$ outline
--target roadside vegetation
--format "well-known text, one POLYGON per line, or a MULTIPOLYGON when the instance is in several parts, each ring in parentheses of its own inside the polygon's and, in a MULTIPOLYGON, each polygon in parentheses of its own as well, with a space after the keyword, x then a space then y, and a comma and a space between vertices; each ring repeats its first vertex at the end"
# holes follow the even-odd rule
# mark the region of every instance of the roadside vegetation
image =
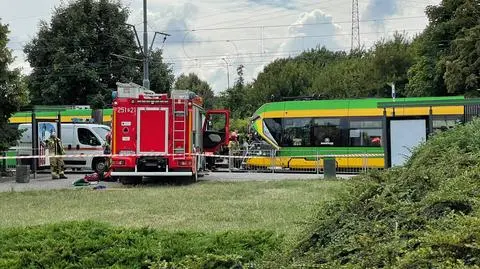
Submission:
POLYGON ((161 231, 149 228, 122 228, 96 222, 88 221, 84 222, 72 222, 24 228, 13 228, 0 230, 0 268, 103 268, 107 267, 122 268, 230 268, 258 260, 266 252, 278 247, 282 239, 270 231, 244 231, 213 233, 189 232, 173 232, 161 231))
POLYGON ((364 175, 344 186, 348 189, 338 199, 332 200, 317 213, 315 222, 301 237, 300 243, 287 253, 276 256, 271 268, 286 266, 292 267, 351 268, 478 268, 480 264, 480 167, 480 120, 435 135, 415 151, 412 157, 404 167, 392 169, 383 172, 364 175))

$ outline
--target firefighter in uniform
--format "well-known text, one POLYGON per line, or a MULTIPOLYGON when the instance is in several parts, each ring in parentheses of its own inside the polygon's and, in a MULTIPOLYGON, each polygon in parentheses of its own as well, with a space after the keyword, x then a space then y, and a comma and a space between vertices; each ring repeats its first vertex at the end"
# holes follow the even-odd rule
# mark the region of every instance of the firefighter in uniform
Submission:
POLYGON ((48 148, 50 157, 50 165, 51 169, 52 179, 57 179, 61 178, 64 179, 68 178, 64 175, 64 165, 63 158, 61 157, 52 157, 55 156, 64 155, 65 153, 61 140, 57 137, 55 132, 52 132, 50 137, 46 142, 46 147, 48 148))
MULTIPOLYGON (((104 155, 108 155, 112 154, 111 149, 111 136, 112 138, 111 132, 108 132, 105 138, 105 142, 103 145, 104 151, 104 155)), ((106 166, 105 169, 106 175, 102 175, 102 178, 110 178, 111 167, 112 161, 111 162, 111 157, 108 157, 104 160, 106 160, 105 165, 106 166)))

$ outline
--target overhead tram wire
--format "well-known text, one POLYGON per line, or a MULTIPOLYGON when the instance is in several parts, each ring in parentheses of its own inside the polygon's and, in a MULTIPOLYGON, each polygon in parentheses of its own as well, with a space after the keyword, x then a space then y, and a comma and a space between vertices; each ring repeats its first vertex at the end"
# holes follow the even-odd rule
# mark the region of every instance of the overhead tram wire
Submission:
MULTIPOLYGON (((62 74, 56 74, 54 75, 50 74, 41 75, 39 76, 63 77, 78 76, 78 73, 74 72, 62 74)), ((271 63, 273 60, 272 58, 271 60, 253 61, 246 63, 241 63, 245 66, 249 66, 256 65, 264 63, 265 64, 271 63)), ((217 63, 212 63, 204 62, 206 63, 202 63, 202 67, 217 67, 221 68, 225 65, 217 63)), ((348 49, 349 47, 350 46, 346 46, 342 47, 338 47, 330 48, 333 50, 337 50, 348 49)), ((300 53, 304 51, 303 50, 299 50, 297 51, 291 51, 283 53, 284 54, 292 54, 296 52, 300 53)), ((197 65, 187 64, 182 66, 188 68, 193 67, 197 67, 197 65)), ((111 72, 107 71, 103 72, 97 72, 97 74, 111 74, 111 72)), ((446 40, 442 41, 434 42, 439 44, 445 42, 450 41, 452 40, 446 40)), ((102 65, 104 66, 99 66, 99 68, 105 68, 109 67, 106 65, 102 65)), ((45 68, 53 68, 51 67, 42 67, 45 68)), ((476 39, 480 41, 480 38, 476 39)), ((316 57, 312 57, 313 60, 316 57)), ((119 64, 118 62, 115 64, 119 64)), ((67 68, 70 66, 66 66, 67 68)), ((75 67, 77 66, 72 66, 75 67)))
MULTIPOLYGON (((262 26, 262 25, 249 26, 227 27, 210 28, 192 29, 184 29, 170 30, 170 32, 187 31, 195 31, 195 32, 199 31, 222 30, 244 29, 263 28, 274 28, 295 26, 324 25, 330 24, 333 22, 319 22, 317 23, 293 24, 288 24, 266 25, 262 26)), ((405 17, 397 17, 377 19, 360 20, 359 23, 372 22, 387 21, 408 20, 412 19, 425 18, 425 16, 407 16, 405 17)), ((26 45, 30 40, 24 41, 12 41, 8 43, 26 45)), ((337 22, 333 21, 334 24, 347 24, 351 23, 350 19, 349 21, 339 21, 337 22)), ((84 46, 70 46, 68 47, 81 48, 86 48, 93 47, 90 45, 86 45, 84 46)), ((52 48, 47 46, 36 46, 39 47, 48 48, 52 48)), ((100 45, 95 47, 101 47, 105 45, 100 45)), ((21 50, 23 49, 16 49, 10 50, 21 50)), ((153 30, 148 32, 154 32, 153 30)))
MULTIPOLYGON (((209 27, 213 26, 220 25, 230 22, 237 22, 237 25, 239 20, 245 21, 246 20, 250 20, 248 21, 251 22, 250 18, 255 17, 261 16, 275 14, 273 13, 278 13, 278 10, 273 10, 275 11, 264 12, 266 13, 257 14, 243 18, 238 18, 233 20, 229 20, 217 22, 209 25, 199 27, 209 27)), ((318 5, 320 3, 313 3, 311 4, 303 6, 305 7, 314 6, 314 5, 318 5)), ((339 1, 337 0, 327 0, 326 2, 339 1)), ((285 16, 290 16, 293 14, 288 14, 285 16)), ((279 17, 283 17, 281 16, 277 16, 277 18, 279 17)), ((293 15, 297 15, 299 14, 295 14, 293 15)), ((270 19, 272 18, 267 18, 270 19)))
MULTIPOLYGON (((88 65, 83 67, 92 68, 99 67, 99 68, 111 66, 109 65, 114 64, 119 64, 119 62, 98 62, 94 63, 84 63, 88 65)), ((266 53, 273 56, 278 55, 283 55, 298 52, 304 52, 304 50, 294 50, 296 51, 276 52, 266 53)), ((224 56, 219 54, 220 55, 206 55, 198 56, 196 57, 207 61, 210 59, 215 60, 220 56, 224 56)), ((74 68, 79 67, 79 64, 70 64, 66 65, 57 65, 56 68, 74 68)), ((426 44, 442 44, 446 42, 451 42, 454 40, 434 40, 436 41, 431 41, 426 44)), ((251 56, 260 55, 260 53, 256 52, 254 53, 247 53, 239 54, 242 56, 251 56)), ((172 59, 176 59, 179 61, 176 63, 184 62, 184 57, 172 57, 172 59)), ((33 67, 36 68, 54 68, 51 66, 41 66, 39 67, 33 67)), ((330 50, 341 49, 345 47, 332 47, 330 50)), ((479 38, 475 40, 480 40, 479 38)), ((137 60, 139 59, 131 58, 137 60)))
MULTIPOLYGON (((239 26, 235 27, 231 26, 218 26, 223 24, 226 22, 238 22, 238 20, 247 20, 253 17, 257 16, 270 15, 274 13, 277 13, 279 11, 273 11, 275 12, 270 11, 262 14, 258 14, 251 16, 246 17, 233 20, 231 20, 223 21, 212 24, 190 29, 173 29, 168 31, 172 32, 176 32, 195 31, 207 31, 222 30, 241 29, 256 28, 265 27, 267 28, 271 26, 239 26), (211 27, 217 25, 218 27, 211 27)), ((281 15, 276 17, 282 17, 296 15, 298 16, 298 14, 284 14, 286 15, 281 15)), ((251 20, 247 22, 253 22, 258 21, 260 20, 255 20, 251 21, 251 20)), ((291 26, 291 24, 286 24, 288 25, 280 25, 283 26, 291 26)), ((334 0, 327 0, 328 2, 332 1, 336 1, 334 0)), ((312 5, 307 5, 310 6, 312 5)), ((272 18, 267 18, 270 19, 272 18)), ((234 24, 237 25, 239 24, 234 24)))
MULTIPOLYGON (((319 38, 328 37, 343 36, 347 36, 350 34, 331 34, 333 35, 329 35, 307 36, 292 36, 276 37, 264 38, 266 39, 270 39, 274 40, 279 39, 293 39, 301 37, 308 38, 319 38)), ((218 40, 200 41, 196 41, 193 43, 207 43, 220 42, 233 41, 237 42, 248 41, 255 41, 262 40, 259 38, 253 38, 249 39, 236 39, 230 40, 224 39, 218 40)), ((398 30, 391 30, 393 31, 388 31, 366 32, 363 34, 374 34, 389 33, 393 33, 397 31, 398 30)), ((213 57, 222 56, 221 54, 213 54, 211 55, 207 55, 197 56, 197 58, 213 57)), ((414 31, 423 30, 419 28, 417 29, 406 29, 403 31, 414 31)), ((244 55, 259 54, 261 53, 244 53, 240 55, 244 55)), ((185 57, 175 57, 175 59, 185 59, 185 57)), ((178 42, 172 42, 174 43, 169 43, 171 44, 180 43, 178 42)), ((123 57, 126 58, 132 58, 130 57, 123 57)), ((442 40, 442 42, 444 41, 446 40, 442 40)), ((107 63, 109 62, 104 62, 107 63)))
MULTIPOLYGON (((431 44, 432 44, 448 42, 452 42, 452 40, 435 40, 437 41, 433 41, 427 42, 431 44)), ((203 58, 201 57, 207 58, 203 60, 208 60, 209 57, 213 57, 224 56, 222 55, 204 55, 200 56, 197 56, 197 58, 203 58)), ((254 55, 258 55, 258 53, 243 53, 242 56, 254 55)), ((70 65, 62 66, 68 68, 69 66, 72 67, 78 67, 78 64, 74 64, 70 65)), ((281 53, 273 52, 271 53, 273 56, 283 54, 281 53)), ((98 65, 98 61, 97 63, 86 63, 90 65, 97 64, 98 67, 103 67, 98 65)), ((44 67, 33 67, 36 68, 51 68, 51 66, 46 66, 44 67)), ((105 62, 105 65, 108 66, 112 63, 109 62, 105 62)), ((332 49, 341 49, 339 48, 329 48, 332 49)), ((175 59, 183 59, 179 57, 178 57, 175 59)), ((117 62, 114 62, 114 64, 117 64, 117 62)), ((90 68, 94 68, 94 66, 93 66, 90 68)))
MULTIPOLYGON (((275 28, 295 26, 311 26, 318 25, 339 24, 347 24, 351 23, 351 19, 347 21, 343 21, 321 22, 315 23, 293 24, 288 24, 266 25, 242 26, 223 27, 209 28, 187 29, 178 29, 168 30, 171 32, 184 32, 188 31, 193 32, 207 31, 228 30, 242 29, 267 28, 275 28)), ((359 23, 373 22, 388 21, 407 20, 414 19, 425 18, 425 16, 407 16, 405 17, 394 17, 388 18, 360 20, 359 23)))
MULTIPOLYGON (((269 37, 263 38, 263 41, 264 40, 279 40, 284 39, 307 38, 317 38, 328 37, 345 36, 349 36, 352 34, 346 33, 345 34, 341 34, 319 35, 292 36, 276 37, 269 37)), ((262 40, 262 39, 262 38, 245 38, 241 39, 219 39, 213 40, 191 41, 187 41, 182 43, 219 43, 233 41, 237 42, 256 41, 262 40)), ((362 34, 371 34, 392 33, 397 32, 397 30, 393 30, 395 31, 388 31, 366 32, 362 34)), ((422 28, 416 28, 414 29, 406 29, 404 30, 411 31, 419 31, 424 29, 422 28)), ((181 42, 172 42, 169 44, 178 44, 181 42)))
MULTIPOLYGON (((189 29, 186 29, 182 30, 171 30, 171 32, 175 32, 173 31, 180 32, 185 32, 184 37, 183 35, 182 49, 185 56, 192 60, 195 58, 190 56, 187 52, 185 46, 185 41, 188 34, 192 32, 192 33, 198 31, 203 31, 203 29, 195 29, 187 30, 189 29)), ((217 22, 215 22, 217 23, 206 26, 202 26, 205 27, 224 24, 224 22, 229 22, 232 20, 227 20, 229 21, 217 22)), ((231 41, 232 45, 234 46, 236 51, 237 57, 238 59, 238 51, 237 47, 234 42, 235 41, 231 41)), ((260 16, 263 15, 270 14, 273 12, 271 11, 268 12, 263 14, 260 14, 260 16)), ((315 3, 310 5, 305 5, 307 6, 316 5, 319 3, 315 3)), ((244 20, 246 18, 240 18, 240 20, 244 20)), ((215 30, 222 30, 222 28, 219 28, 215 30)), ((274 11, 273 13, 277 13, 279 11, 274 11)), ((262 26, 258 27, 254 27, 260 29, 261 27, 262 26)), ((255 16, 259 16, 259 14, 256 14, 255 16)), ((287 16, 292 14, 286 14, 287 16)), ((282 16, 277 16, 280 17, 284 17, 282 16)), ((332 1, 334 0, 330 0, 328 1, 332 1)), ((241 29, 243 28, 239 28, 237 29, 241 29)), ((238 21, 238 18, 237 20, 234 21, 238 21)))

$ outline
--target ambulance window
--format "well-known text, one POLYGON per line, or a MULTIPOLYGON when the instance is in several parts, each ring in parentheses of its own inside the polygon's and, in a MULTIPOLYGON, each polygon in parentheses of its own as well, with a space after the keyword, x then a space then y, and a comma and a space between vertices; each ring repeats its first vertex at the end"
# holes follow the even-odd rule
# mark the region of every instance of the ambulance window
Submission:
POLYGON ((110 130, 108 128, 104 127, 93 127, 93 130, 104 140, 105 140, 107 135, 110 130))
POLYGON ((78 139, 80 143, 86 145, 97 146, 101 145, 100 141, 97 138, 89 129, 83 128, 78 128, 77 135, 78 133, 78 139))

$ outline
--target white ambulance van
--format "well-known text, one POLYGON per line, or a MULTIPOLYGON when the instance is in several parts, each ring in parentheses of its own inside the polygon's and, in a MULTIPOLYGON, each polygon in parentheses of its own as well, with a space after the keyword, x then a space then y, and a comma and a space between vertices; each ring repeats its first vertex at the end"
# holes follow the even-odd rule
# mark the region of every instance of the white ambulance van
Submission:
MULTIPOLYGON (((61 123, 61 137, 62 143, 65 149, 66 155, 102 155, 105 141, 107 133, 110 132, 110 127, 105 125, 76 123, 61 123)), ((105 158, 101 157, 64 157, 65 168, 75 170, 89 170, 100 171, 104 168, 105 162, 105 158)), ((17 146, 17 156, 32 156, 32 124, 19 124, 18 129, 23 131, 22 135, 17 146)), ((39 127, 39 139, 43 141, 49 138, 50 134, 53 129, 39 127)), ((20 159, 23 164, 31 164, 31 159, 20 159)), ((40 161, 39 169, 43 166, 48 166, 48 160, 45 164, 40 161)), ((56 123, 48 123, 43 126, 56 126, 56 123)), ((40 155, 45 154, 44 151, 39 150, 40 155)))

